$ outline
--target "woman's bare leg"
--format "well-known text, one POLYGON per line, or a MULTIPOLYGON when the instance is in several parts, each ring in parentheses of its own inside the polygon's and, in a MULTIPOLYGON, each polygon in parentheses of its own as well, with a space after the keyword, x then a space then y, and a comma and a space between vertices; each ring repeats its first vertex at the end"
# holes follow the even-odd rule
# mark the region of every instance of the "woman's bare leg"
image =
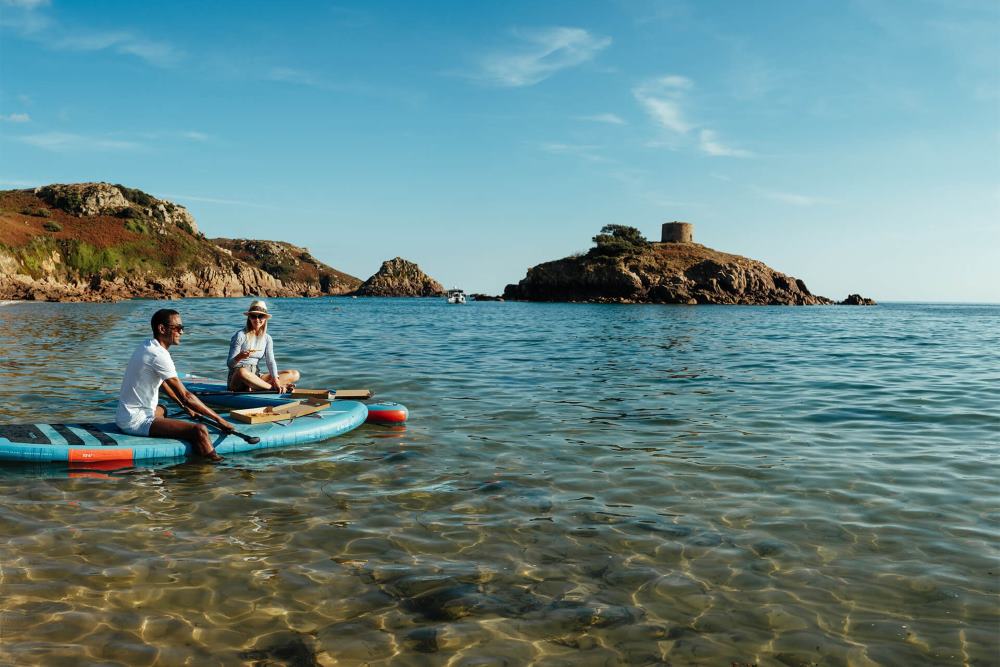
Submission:
MULTIPOLYGON (((281 384, 285 385, 297 383, 300 378, 300 374, 297 370, 291 369, 290 369, 279 372, 279 380, 281 384)), ((260 378, 270 386, 271 374, 263 374, 260 378)))
POLYGON ((270 384, 262 378, 258 376, 245 367, 239 367, 234 373, 230 385, 230 389, 234 391, 252 390, 256 389, 267 390, 271 388, 270 384))

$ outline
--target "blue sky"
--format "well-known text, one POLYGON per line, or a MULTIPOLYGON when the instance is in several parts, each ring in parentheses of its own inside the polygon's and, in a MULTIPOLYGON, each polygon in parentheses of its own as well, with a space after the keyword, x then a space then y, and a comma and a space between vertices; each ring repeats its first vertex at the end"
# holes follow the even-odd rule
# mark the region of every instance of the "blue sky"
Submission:
POLYGON ((494 293, 524 277, 527 267, 589 248, 591 237, 608 223, 633 225, 655 240, 663 220, 693 221, 698 243, 752 257, 806 281, 812 291, 838 299, 853 291, 882 300, 1000 301, 1000 4, 993 2, 898 0, 516 2, 137 2, 0 0, 0 188, 25 187, 55 182, 105 181, 126 184, 189 207, 206 235, 276 239, 306 246, 322 261, 364 279, 391 256, 405 256, 447 286, 494 293))

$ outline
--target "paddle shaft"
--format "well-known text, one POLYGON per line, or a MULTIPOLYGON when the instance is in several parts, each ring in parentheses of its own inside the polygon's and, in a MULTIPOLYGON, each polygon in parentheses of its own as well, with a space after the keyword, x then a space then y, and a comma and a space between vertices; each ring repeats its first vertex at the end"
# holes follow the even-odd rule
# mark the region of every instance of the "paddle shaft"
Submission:
POLYGON ((260 438, 255 436, 250 436, 235 430, 236 429, 230 430, 223 427, 214 420, 199 414, 194 414, 195 419, 218 429, 223 433, 235 435, 241 438, 249 444, 256 444, 260 442, 260 438))
POLYGON ((200 397, 223 396, 251 395, 287 395, 290 397, 295 397, 297 393, 299 397, 308 396, 318 397, 320 393, 331 394, 338 398, 337 394, 344 394, 343 398, 348 398, 351 400, 366 400, 374 396, 374 392, 368 389, 356 390, 342 390, 338 391, 320 390, 298 389, 292 391, 280 392, 273 390, 247 391, 191 391, 193 395, 200 397))
POLYGON ((273 394, 285 393, 291 395, 292 392, 279 392, 276 390, 261 390, 257 391, 192 391, 191 393, 196 396, 219 396, 228 395, 273 394))

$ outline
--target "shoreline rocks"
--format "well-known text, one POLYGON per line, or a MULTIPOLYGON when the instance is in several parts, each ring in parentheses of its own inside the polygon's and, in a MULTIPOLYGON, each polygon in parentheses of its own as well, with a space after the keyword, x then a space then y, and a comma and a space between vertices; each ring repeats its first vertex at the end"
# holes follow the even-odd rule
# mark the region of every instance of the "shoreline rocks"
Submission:
POLYGON ((282 241, 243 239, 213 238, 212 242, 231 253, 234 257, 259 268, 279 280, 284 288, 291 290, 302 296, 320 296, 349 294, 358 288, 363 282, 359 279, 320 262, 307 249, 282 241))

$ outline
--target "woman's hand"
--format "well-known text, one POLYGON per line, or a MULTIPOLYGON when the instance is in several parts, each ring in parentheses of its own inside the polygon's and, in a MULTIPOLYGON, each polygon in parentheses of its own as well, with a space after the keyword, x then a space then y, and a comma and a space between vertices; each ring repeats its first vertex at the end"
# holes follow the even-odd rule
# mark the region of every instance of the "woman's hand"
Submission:
POLYGON ((284 384, 276 380, 272 380, 271 383, 272 388, 276 390, 280 394, 286 393, 287 389, 287 385, 284 384))
POLYGON ((235 356, 234 359, 236 362, 242 361, 250 357, 253 351, 248 349, 244 349, 235 356))

